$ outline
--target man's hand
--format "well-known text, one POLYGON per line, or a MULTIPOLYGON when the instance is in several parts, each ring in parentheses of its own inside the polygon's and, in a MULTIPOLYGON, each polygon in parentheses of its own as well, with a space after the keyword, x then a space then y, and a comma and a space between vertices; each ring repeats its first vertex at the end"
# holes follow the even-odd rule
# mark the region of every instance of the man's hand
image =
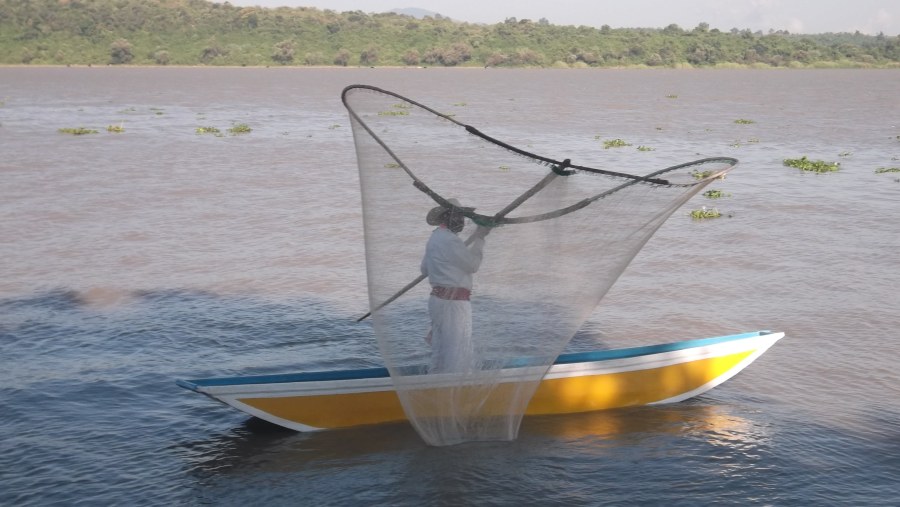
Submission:
POLYGON ((491 229, 492 228, 481 226, 479 225, 473 235, 475 237, 483 239, 490 233, 491 229))

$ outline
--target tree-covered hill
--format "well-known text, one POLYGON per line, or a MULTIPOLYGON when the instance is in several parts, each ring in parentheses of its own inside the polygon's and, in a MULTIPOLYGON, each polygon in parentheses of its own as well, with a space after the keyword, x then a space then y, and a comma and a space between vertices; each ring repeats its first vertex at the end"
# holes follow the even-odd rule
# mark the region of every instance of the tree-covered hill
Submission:
POLYGON ((553 25, 545 20, 510 19, 493 25, 462 23, 438 16, 420 19, 393 13, 371 14, 300 8, 239 7, 200 0, 0 0, 0 64, 63 65, 92 64, 193 65, 484 66, 614 67, 625 66, 678 67, 748 66, 753 67, 900 67, 900 36, 841 34, 797 35, 781 32, 753 32, 736 28, 726 31, 710 29, 706 22, 687 30, 673 24, 661 29, 639 29, 553 25))

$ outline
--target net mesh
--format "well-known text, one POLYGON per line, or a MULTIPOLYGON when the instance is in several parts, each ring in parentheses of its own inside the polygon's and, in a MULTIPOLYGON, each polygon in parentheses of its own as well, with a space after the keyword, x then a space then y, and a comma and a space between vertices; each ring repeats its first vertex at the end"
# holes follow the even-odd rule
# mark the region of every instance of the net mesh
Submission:
MULTIPOLYGON (((448 445, 467 441, 515 439, 526 406, 543 375, 635 255, 658 228, 677 209, 714 179, 722 176, 738 162, 730 158, 703 159, 637 176, 572 164, 567 160, 554 160, 510 146, 452 118, 399 95, 370 86, 356 85, 345 88, 342 97, 352 122, 361 187, 370 311, 379 348, 408 418, 422 438, 431 445, 448 445), (454 241, 445 228, 425 220, 444 210, 443 218, 465 216, 465 228, 456 236, 467 245, 471 256, 483 253, 477 271, 470 274, 470 300, 454 299, 458 293, 433 295, 433 286, 452 285, 444 281, 437 283, 434 265, 453 261, 439 252, 454 241), (422 273, 427 244, 432 268, 422 273)), ((458 285, 467 285, 463 275, 458 285)))

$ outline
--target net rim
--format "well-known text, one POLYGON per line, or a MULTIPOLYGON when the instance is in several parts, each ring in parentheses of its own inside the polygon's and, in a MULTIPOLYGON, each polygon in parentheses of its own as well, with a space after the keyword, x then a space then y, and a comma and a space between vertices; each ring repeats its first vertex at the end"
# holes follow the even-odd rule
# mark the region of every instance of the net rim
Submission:
POLYGON ((345 87, 341 94, 341 100, 350 115, 394 160, 411 178, 415 187, 430 197, 437 205, 452 209, 477 223, 493 227, 501 225, 530 223, 557 218, 581 209, 597 201, 634 184, 644 184, 658 186, 687 188, 698 185, 705 184, 710 180, 723 177, 740 162, 734 157, 709 157, 667 167, 642 176, 574 164, 570 164, 570 158, 561 161, 522 150, 485 134, 475 127, 463 123, 449 116, 401 94, 370 85, 354 84, 345 87), (349 103, 349 95, 355 91, 374 92, 390 96, 425 110, 464 129, 470 134, 496 145, 549 167, 553 172, 544 178, 538 185, 546 184, 545 180, 552 179, 552 174, 566 177, 578 173, 594 174, 626 179, 622 184, 593 196, 581 200, 569 206, 545 213, 521 217, 506 218, 506 214, 512 210, 505 210, 493 215, 478 214, 473 210, 456 207, 446 198, 434 191, 409 168, 363 120, 349 103), (659 176, 678 170, 710 163, 724 163, 726 167, 714 173, 690 183, 674 183, 659 176))

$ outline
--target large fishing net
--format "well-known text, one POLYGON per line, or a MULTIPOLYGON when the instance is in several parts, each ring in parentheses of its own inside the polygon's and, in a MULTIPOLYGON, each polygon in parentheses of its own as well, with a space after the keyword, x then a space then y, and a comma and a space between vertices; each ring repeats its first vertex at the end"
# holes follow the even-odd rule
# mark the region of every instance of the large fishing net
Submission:
POLYGON ((345 89, 341 97, 350 114, 357 154, 362 198, 370 313, 381 353, 409 420, 427 443, 439 446, 479 440, 511 440, 516 437, 523 413, 543 375, 635 255, 668 217, 715 178, 721 177, 738 162, 731 158, 703 159, 635 176, 640 167, 621 172, 576 165, 568 159, 552 159, 513 147, 455 119, 393 92, 356 84, 345 89), (454 256, 440 250, 453 246, 453 221, 466 223, 458 236, 474 257, 483 252, 479 268, 454 266, 454 256))

